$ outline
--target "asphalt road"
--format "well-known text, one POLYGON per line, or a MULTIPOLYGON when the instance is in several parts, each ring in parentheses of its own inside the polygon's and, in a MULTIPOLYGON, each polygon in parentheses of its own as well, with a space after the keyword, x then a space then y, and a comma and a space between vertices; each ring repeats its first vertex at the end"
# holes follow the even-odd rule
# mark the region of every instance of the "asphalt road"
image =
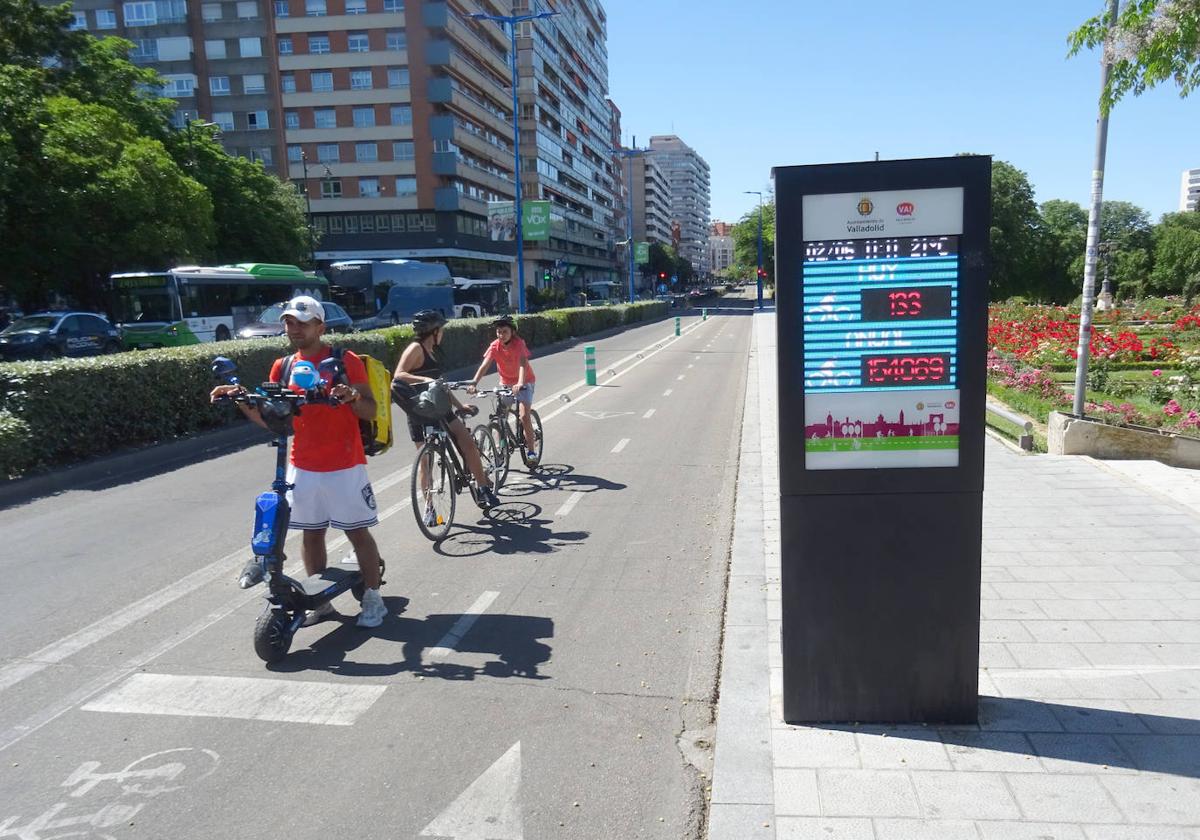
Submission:
MULTIPOLYGON (((498 515, 486 519, 464 495, 459 498, 459 525, 436 546, 422 538, 412 518, 407 473, 414 451, 406 440, 368 464, 383 520, 374 533, 389 567, 384 595, 392 615, 374 632, 354 627, 357 606, 348 594, 335 602, 345 617, 299 631, 286 661, 268 671, 252 652, 251 637, 263 590, 239 591, 234 579, 248 553, 253 497, 270 483, 274 451, 259 444, 104 489, 76 490, 0 511, 5 608, 0 615, 0 838, 326 838, 331 831, 363 840, 429 837, 500 840, 698 837, 702 825, 750 324, 746 298, 727 300, 704 321, 691 309, 676 340, 669 319, 595 341, 601 386, 583 387, 582 344, 534 360, 546 437, 542 470, 510 474, 498 515)), ((331 562, 338 562, 349 549, 331 533, 331 562)))

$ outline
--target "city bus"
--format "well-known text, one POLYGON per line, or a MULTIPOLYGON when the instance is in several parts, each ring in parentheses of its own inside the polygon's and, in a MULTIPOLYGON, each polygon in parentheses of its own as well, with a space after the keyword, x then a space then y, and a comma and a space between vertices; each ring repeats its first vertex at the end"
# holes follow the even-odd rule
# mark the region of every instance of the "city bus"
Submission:
POLYGON ((508 278, 474 279, 454 277, 454 317, 466 318, 504 314, 510 311, 509 299, 511 282, 508 278))
POLYGON ((328 283, 322 278, 291 265, 245 263, 232 266, 209 267, 187 266, 164 271, 114 274, 109 280, 114 318, 126 347, 142 349, 228 340, 243 326, 253 321, 269 305, 303 293, 321 299, 328 298, 328 283))
POLYGON ((379 260, 351 260, 333 263, 328 269, 331 298, 348 312, 357 328, 368 329, 407 323, 415 312, 422 310, 439 310, 447 319, 454 315, 453 281, 447 267, 443 264, 401 259, 379 260))

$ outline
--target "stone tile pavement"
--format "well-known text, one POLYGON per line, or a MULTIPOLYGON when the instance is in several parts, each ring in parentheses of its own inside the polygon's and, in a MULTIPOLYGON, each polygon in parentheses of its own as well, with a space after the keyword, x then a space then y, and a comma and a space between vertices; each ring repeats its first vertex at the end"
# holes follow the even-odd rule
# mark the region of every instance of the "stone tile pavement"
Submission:
POLYGON ((981 615, 980 724, 968 727, 792 726, 782 722, 781 693, 778 484, 774 312, 758 313, 747 398, 724 644, 709 840, 861 840, 1200 840, 1200 476, 1147 462, 1099 462, 1077 457, 1023 456, 991 440, 987 447, 981 615))

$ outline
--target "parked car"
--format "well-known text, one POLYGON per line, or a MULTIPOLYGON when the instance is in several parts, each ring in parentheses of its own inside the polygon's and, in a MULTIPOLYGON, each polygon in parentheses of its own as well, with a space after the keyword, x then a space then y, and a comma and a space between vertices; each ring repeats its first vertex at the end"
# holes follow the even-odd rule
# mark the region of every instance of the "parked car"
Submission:
MULTIPOLYGON (((274 337, 284 335, 284 327, 279 318, 286 307, 286 302, 280 302, 265 309, 256 320, 239 329, 236 335, 240 338, 274 337)), ((326 333, 346 333, 354 331, 352 320, 342 307, 329 301, 321 301, 325 314, 326 333)))
POLYGON ((51 359, 67 356, 75 357, 117 352, 123 349, 119 332, 105 317, 91 313, 79 312, 42 312, 18 318, 0 332, 0 359, 8 360, 29 359, 51 359))

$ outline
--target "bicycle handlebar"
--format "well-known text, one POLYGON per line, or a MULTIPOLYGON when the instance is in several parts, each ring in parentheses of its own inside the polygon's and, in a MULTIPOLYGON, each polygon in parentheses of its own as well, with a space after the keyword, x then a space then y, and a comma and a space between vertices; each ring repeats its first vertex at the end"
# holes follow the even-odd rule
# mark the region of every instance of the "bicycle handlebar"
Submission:
POLYGON ((230 402, 247 405, 253 408, 260 408, 265 403, 273 401, 283 401, 295 406, 310 404, 327 404, 336 406, 341 404, 341 400, 314 389, 304 392, 296 392, 278 385, 278 383, 267 383, 276 387, 267 392, 261 387, 251 391, 245 390, 231 394, 220 395, 214 399, 214 403, 230 402))

